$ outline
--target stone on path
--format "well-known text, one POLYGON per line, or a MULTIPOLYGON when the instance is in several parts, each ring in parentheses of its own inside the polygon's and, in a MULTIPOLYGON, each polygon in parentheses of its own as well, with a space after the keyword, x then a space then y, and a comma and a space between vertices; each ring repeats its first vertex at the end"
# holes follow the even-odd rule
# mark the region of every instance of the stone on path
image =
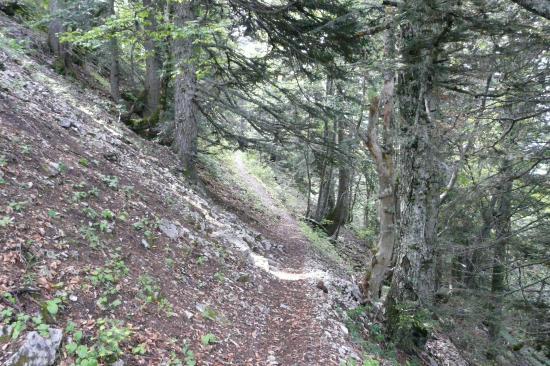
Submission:
POLYGON ((37 332, 33 331, 28 333, 23 343, 17 352, 9 358, 5 366, 14 366, 18 365, 33 366, 49 366, 54 364, 57 351, 61 343, 62 337, 62 329, 50 328, 48 338, 44 338, 37 332))

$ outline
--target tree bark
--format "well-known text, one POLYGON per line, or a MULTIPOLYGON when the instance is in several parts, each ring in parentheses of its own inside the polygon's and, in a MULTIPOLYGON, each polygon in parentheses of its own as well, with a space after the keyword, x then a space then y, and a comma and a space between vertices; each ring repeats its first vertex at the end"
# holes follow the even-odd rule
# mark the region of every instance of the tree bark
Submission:
POLYGON ((431 11, 427 2, 406 2, 403 11, 412 13, 409 21, 402 25, 401 41, 403 45, 400 51, 405 66, 399 76, 397 91, 399 114, 400 147, 398 160, 399 168, 399 196, 400 204, 399 243, 390 290, 386 303, 390 333, 399 328, 400 307, 429 308, 433 303, 435 291, 435 265, 434 260, 440 184, 439 173, 436 165, 438 142, 433 121, 430 114, 436 108, 430 96, 435 75, 434 63, 437 59, 437 47, 425 40, 431 34, 435 38, 434 29, 438 28, 426 20, 413 16, 424 11, 431 11), (424 48, 418 45, 420 39, 424 40, 424 48))
POLYGON ((160 102, 162 86, 161 79, 161 71, 162 61, 160 55, 160 51, 157 43, 150 33, 157 31, 157 22, 156 17, 158 9, 155 0, 143 0, 143 5, 148 10, 147 23, 145 27, 146 33, 146 38, 144 44, 146 54, 145 67, 146 65, 145 76, 145 104, 144 117, 152 119, 157 119, 160 111, 160 102))
MULTIPOLYGON (((110 72, 110 91, 112 99, 117 103, 119 102, 120 98, 120 74, 119 53, 119 49, 118 42, 116 34, 112 34, 109 40, 109 45, 111 61, 110 72)), ((108 16, 114 17, 115 13, 114 0, 110 0, 108 10, 108 16)))
POLYGON ((49 13, 52 19, 48 25, 48 44, 51 50, 61 63, 65 71, 69 64, 67 45, 61 43, 59 39, 59 34, 63 32, 64 30, 63 24, 59 16, 59 13, 63 7, 63 0, 50 0, 49 5, 49 13))
MULTIPOLYGON (((396 132, 393 120, 394 76, 394 71, 389 69, 384 72, 384 83, 380 99, 375 98, 371 100, 369 115, 369 123, 366 134, 361 135, 375 163, 378 180, 378 208, 379 236, 376 248, 366 276, 363 283, 363 289, 368 299, 375 302, 380 299, 382 287, 392 264, 396 235, 396 213, 397 199, 395 189, 394 152, 394 136, 396 132), (383 114, 382 139, 379 135, 378 128, 378 121, 381 110, 383 114)), ((384 55, 391 59, 394 55, 394 35, 392 29, 388 29, 384 35, 384 55)))
MULTIPOLYGON (((179 155, 184 173, 191 179, 196 179, 195 165, 197 156, 197 140, 198 136, 197 109, 195 102, 195 98, 197 87, 196 69, 192 59, 194 54, 193 49, 192 39, 187 38, 181 39, 174 39, 173 48, 174 59, 177 64, 175 86, 175 97, 174 106, 175 110, 174 125, 174 135, 173 146, 179 155)), ((175 23, 177 27, 183 27, 190 21, 195 20, 194 7, 194 3, 190 2, 174 2, 175 18, 175 23)))
MULTIPOLYGON (((337 199, 334 207, 331 212, 327 215, 328 224, 324 227, 327 234, 334 239, 337 239, 341 225, 344 225, 348 218, 351 196, 350 192, 351 186, 351 170, 347 163, 348 162, 340 161, 338 183, 338 188, 337 199)), ((341 147, 344 147, 345 129, 342 122, 337 122, 337 139, 336 144, 341 147)), ((345 148, 340 149, 345 151, 345 148)))
POLYGON ((535 14, 543 17, 550 20, 550 2, 546 0, 511 0, 515 3, 527 10, 535 14))

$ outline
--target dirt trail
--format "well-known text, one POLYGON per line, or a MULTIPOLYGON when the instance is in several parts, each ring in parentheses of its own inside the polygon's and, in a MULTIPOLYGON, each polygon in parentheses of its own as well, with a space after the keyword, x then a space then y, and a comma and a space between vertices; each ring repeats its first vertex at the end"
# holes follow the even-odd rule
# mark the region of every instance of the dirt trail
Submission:
POLYGON ((276 238, 277 244, 282 245, 284 254, 277 257, 277 260, 284 269, 272 270, 279 280, 274 281, 269 303, 274 311, 267 321, 267 330, 262 336, 261 344, 266 347, 268 354, 272 355, 273 364, 288 365, 338 365, 340 357, 333 347, 328 344, 323 336, 324 331, 323 320, 316 315, 315 297, 313 292, 321 292, 315 286, 316 279, 322 276, 322 272, 308 270, 304 265, 308 259, 309 243, 306 237, 302 234, 297 221, 288 211, 277 203, 263 185, 248 170, 240 154, 235 154, 235 164, 241 179, 244 184, 261 202, 269 212, 274 221, 266 224, 266 229, 270 231, 270 236, 276 238))

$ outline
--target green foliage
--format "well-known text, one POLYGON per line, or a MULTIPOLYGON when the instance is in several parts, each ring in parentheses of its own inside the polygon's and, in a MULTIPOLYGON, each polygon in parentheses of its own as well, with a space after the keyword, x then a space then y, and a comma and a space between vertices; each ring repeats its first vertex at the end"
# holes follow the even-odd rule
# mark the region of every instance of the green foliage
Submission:
POLYGON ((214 321, 218 319, 218 313, 212 308, 208 306, 206 306, 201 312, 202 317, 206 319, 214 321))
POLYGON ((213 345, 214 344, 218 342, 218 341, 217 337, 213 334, 212 333, 208 333, 205 335, 201 336, 201 343, 205 346, 213 345))
POLYGON ((58 218, 59 214, 58 212, 52 209, 51 209, 49 210, 48 211, 48 216, 53 219, 54 219, 58 218))
POLYGON ((117 285, 121 279, 127 276, 129 272, 128 268, 122 260, 115 258, 112 260, 108 261, 104 267, 101 267, 94 270, 89 277, 91 284, 102 290, 96 304, 103 310, 114 309, 121 305, 122 301, 116 297, 119 291, 117 285))
POLYGON ((72 197, 73 202, 78 202, 87 198, 89 193, 85 192, 78 191, 73 193, 73 199, 72 197))
POLYGON ((388 315, 390 318, 390 325, 389 329, 393 342, 402 349, 408 351, 412 351, 424 345, 433 329, 434 323, 428 311, 424 309, 419 309, 413 304, 408 304, 404 303, 394 305, 389 311, 388 315))
POLYGON ((97 248, 101 246, 101 241, 99 237, 96 232, 96 229, 92 226, 82 226, 79 231, 85 240, 89 243, 92 248, 97 248))
POLYGON ((10 38, 4 34, 5 33, 0 32, 0 48, 8 50, 8 49, 15 53, 16 54, 24 54, 25 52, 29 48, 28 41, 20 40, 19 40, 15 38, 10 38))
POLYGON ((145 342, 140 344, 132 348, 132 353, 136 355, 144 355, 147 351, 145 342))
POLYGON ((98 213, 92 208, 87 206, 83 208, 82 211, 89 219, 94 220, 98 217, 98 213))
POLYGON ((108 186, 110 188, 114 190, 118 190, 119 178, 115 176, 106 176, 102 175, 101 178, 102 182, 108 186))
POLYGON ((107 220, 113 220, 115 218, 115 214, 111 211, 108 209, 106 209, 102 211, 102 217, 107 220))
POLYGON ((194 352, 191 350, 189 345, 187 342, 183 344, 182 351, 183 355, 184 353, 185 359, 184 357, 185 365, 188 366, 196 366, 197 363, 194 352))
POLYGON ((132 332, 116 320, 108 319, 99 319, 96 324, 97 328, 97 336, 90 338, 90 345, 84 343, 85 339, 81 330, 77 330, 74 323, 66 329, 71 337, 71 341, 66 344, 65 348, 68 354, 76 358, 76 365, 85 366, 98 365, 105 362, 112 363, 124 355, 122 343, 128 340, 132 332))
POLYGON ((9 203, 9 207, 14 211, 17 212, 21 212, 25 207, 28 203, 27 201, 21 201, 15 202, 15 201, 9 203))
POLYGON ((54 298, 54 299, 46 301, 45 305, 45 309, 49 315, 55 319, 56 316, 59 310, 59 308, 62 303, 62 299, 60 298, 54 298))
POLYGON ((225 274, 224 276, 223 272, 215 272, 213 276, 215 280, 221 283, 223 283, 225 280, 225 274))
POLYGON ((158 284, 151 276, 147 275, 141 275, 138 280, 140 287, 140 296, 145 302, 150 303, 155 303, 161 311, 163 311, 169 316, 174 316, 173 308, 169 301, 162 295, 160 286, 158 284))
POLYGON ((8 216, 3 216, 0 220, 0 228, 4 228, 13 223, 14 219, 8 216))
MULTIPOLYGON (((371 358, 367 356, 365 360, 361 363, 361 366, 378 366, 380 365, 379 361, 372 359, 371 358)), ((355 359, 351 358, 347 360, 340 363, 340 366, 359 366, 359 365, 355 359)))
POLYGON ((332 261, 338 264, 345 266, 349 271, 350 269, 349 264, 341 257, 333 243, 329 240, 326 234, 321 230, 314 229, 304 222, 300 222, 299 225, 302 232, 308 239, 312 245, 314 249, 318 251, 322 255, 326 257, 332 261))

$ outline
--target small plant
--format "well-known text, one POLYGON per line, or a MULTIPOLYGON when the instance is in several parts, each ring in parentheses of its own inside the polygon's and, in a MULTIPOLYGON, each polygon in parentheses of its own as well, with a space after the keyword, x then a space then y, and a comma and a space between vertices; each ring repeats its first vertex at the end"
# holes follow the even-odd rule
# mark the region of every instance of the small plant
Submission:
POLYGON ((207 257, 202 255, 200 256, 196 259, 196 262, 197 264, 202 266, 207 261, 207 257))
POLYGON ((12 329, 11 339, 16 340, 19 336, 27 327, 27 323, 30 318, 30 316, 26 314, 21 313, 16 316, 15 322, 11 323, 12 329))
POLYGON ((17 202, 13 202, 9 203, 9 207, 14 211, 17 212, 21 212, 23 209, 28 203, 27 201, 21 201, 17 202))
POLYGON ((424 345, 429 335, 433 329, 433 321, 428 311, 421 309, 417 309, 414 304, 410 305, 406 303, 395 305, 390 311, 390 316, 396 320, 391 326, 392 338, 401 349, 409 351, 413 350, 424 345))
POLYGON ((0 155, 0 168, 7 166, 8 163, 7 160, 3 154, 1 157, 0 155))
POLYGON ((133 224, 133 228, 138 231, 143 230, 146 226, 148 224, 148 220, 147 219, 143 219, 133 224))
POLYGON ((145 342, 140 344, 132 348, 132 353, 136 355, 144 355, 147 351, 145 342))
POLYGON ((82 211, 89 219, 94 220, 98 217, 98 213, 93 209, 90 207, 84 207, 82 210, 82 211))
POLYGON ((124 211, 120 213, 119 213, 117 217, 117 219, 123 222, 126 222, 128 219, 128 213, 124 211))
POLYGON ((105 220, 101 220, 99 224, 99 228, 100 232, 111 232, 111 228, 109 222, 105 220))
POLYGON ((32 149, 30 145, 25 144, 21 146, 21 150, 23 154, 27 155, 31 153, 32 149))
POLYGON ((182 353, 183 353, 185 357, 184 359, 186 366, 196 366, 196 360, 194 352, 191 350, 189 345, 186 341, 182 348, 182 353))
POLYGON ((126 198, 128 199, 132 198, 135 192, 134 187, 135 186, 127 185, 129 186, 125 186, 122 188, 126 198))
POLYGON ((214 334, 210 333, 206 333, 208 334, 201 336, 201 343, 205 346, 213 345, 214 344, 218 343, 218 339, 217 338, 214 334))
POLYGON ((385 339, 382 329, 382 327, 378 324, 373 324, 370 328, 370 333, 373 339, 377 342, 383 342, 385 339))
POLYGON ((59 214, 60 213, 52 209, 51 209, 49 210, 48 211, 48 217, 53 218, 51 219, 55 219, 58 218, 59 214))
POLYGON ((62 303, 62 299, 60 298, 55 298, 51 300, 45 302, 45 308, 49 315, 53 317, 55 319, 56 316, 59 310, 59 308, 62 303))
POLYGON ((97 187, 93 186, 95 187, 91 187, 89 191, 87 192, 89 196, 98 197, 99 197, 100 191, 97 187))
POLYGON ((100 287, 102 291, 96 303, 102 310, 113 309, 121 305, 122 301, 115 296, 118 295, 117 283, 129 273, 129 269, 122 260, 114 260, 109 262, 103 267, 94 270, 89 278, 91 282, 94 286, 100 287))
POLYGON ((41 336, 45 338, 49 336, 49 325, 45 323, 44 324, 43 317, 41 316, 37 316, 32 318, 35 328, 36 332, 37 330, 41 336))
POLYGON ((84 338, 82 331, 76 329, 73 322, 69 330, 69 324, 66 330, 69 335, 71 340, 65 347, 68 354, 76 358, 76 365, 81 366, 96 366, 100 363, 112 363, 118 359, 124 354, 121 345, 130 337, 131 333, 129 329, 121 325, 121 323, 113 320, 99 319, 97 322, 98 328, 96 337, 91 339, 95 343, 90 346, 83 343, 84 338))
POLYGON ((88 167, 89 166, 89 162, 86 158, 83 158, 79 159, 79 164, 85 167, 88 167))
POLYGON ((86 192, 78 191, 73 193, 72 201, 75 202, 80 202, 80 201, 85 199, 88 197, 88 193, 86 192))
POLYGON ((213 276, 215 280, 221 283, 223 283, 225 281, 225 277, 223 273, 221 272, 215 272, 213 276))
POLYGON ((110 188, 114 190, 117 190, 118 188, 119 181, 118 177, 114 176, 101 176, 101 178, 102 182, 108 186, 110 188))
POLYGON ((92 248, 98 248, 101 244, 100 238, 99 237, 96 233, 96 229, 92 226, 83 226, 80 228, 80 232, 84 239, 89 243, 92 248))
POLYGON ((10 216, 5 216, 0 219, 0 228, 4 228, 13 223, 13 218, 9 217, 10 216))
POLYGON ((215 310, 208 306, 206 306, 201 312, 202 317, 206 319, 214 321, 218 319, 218 314, 215 310))
POLYGON ((113 220, 115 218, 115 214, 110 210, 108 209, 106 209, 102 211, 102 217, 107 220, 113 220))

